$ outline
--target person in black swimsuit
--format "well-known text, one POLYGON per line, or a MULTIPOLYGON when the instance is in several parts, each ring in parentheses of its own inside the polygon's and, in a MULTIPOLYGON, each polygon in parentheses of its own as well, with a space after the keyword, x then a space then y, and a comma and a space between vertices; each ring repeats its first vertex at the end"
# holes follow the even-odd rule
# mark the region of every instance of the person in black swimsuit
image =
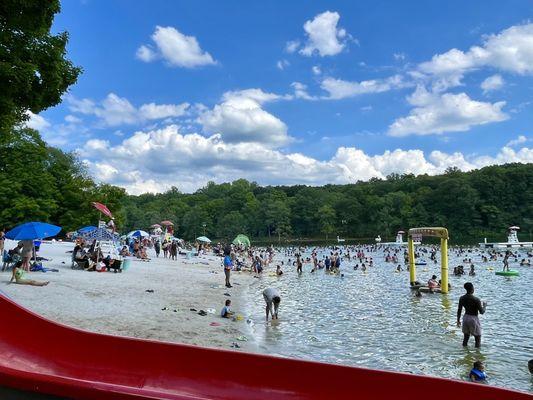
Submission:
POLYGON ((482 331, 480 322, 478 317, 478 313, 485 314, 487 302, 481 302, 480 299, 473 295, 474 291, 474 285, 470 282, 465 282, 464 287, 467 293, 460 297, 458 306, 457 317, 457 326, 462 326, 460 321, 463 307, 465 308, 465 315, 463 316, 462 327, 462 331, 464 335, 463 346, 467 347, 470 336, 473 335, 475 339, 475 348, 480 348, 482 331))

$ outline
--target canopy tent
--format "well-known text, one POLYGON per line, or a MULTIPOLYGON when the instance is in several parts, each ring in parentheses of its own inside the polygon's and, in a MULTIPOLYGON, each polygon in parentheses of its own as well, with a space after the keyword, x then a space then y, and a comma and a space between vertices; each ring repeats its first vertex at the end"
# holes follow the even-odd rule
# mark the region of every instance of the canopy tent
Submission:
POLYGON ((233 241, 232 243, 236 245, 243 245, 247 247, 250 247, 251 245, 249 238, 245 235, 243 234, 239 234, 233 241))
POLYGON ((119 235, 111 232, 104 228, 96 228, 96 229, 83 233, 79 235, 88 240, 93 240, 95 239, 99 241, 109 241, 118 242, 119 240, 119 235))
POLYGON ((197 241, 207 243, 211 243, 211 240, 205 236, 201 236, 196 238, 197 241))
POLYGON ((91 204, 99 211, 110 218, 113 218, 113 216, 110 210, 104 204, 97 202, 92 202, 91 204))
POLYGON ((31 240, 48 238, 57 235, 61 231, 61 227, 45 223, 39 222, 30 222, 19 225, 6 233, 5 236, 6 238, 14 240, 31 240))
POLYGON ((146 232, 142 230, 135 230, 128 233, 127 237, 145 237, 149 237, 150 235, 146 232))

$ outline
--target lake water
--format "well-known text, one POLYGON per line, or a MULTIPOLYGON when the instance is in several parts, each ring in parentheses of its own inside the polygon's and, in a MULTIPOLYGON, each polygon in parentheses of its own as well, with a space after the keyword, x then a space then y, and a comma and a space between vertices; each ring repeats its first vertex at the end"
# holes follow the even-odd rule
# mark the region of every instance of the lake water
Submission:
MULTIPOLYGON (((489 378, 487 382, 491 385, 533 392, 533 380, 527 368, 527 361, 533 358, 533 314, 531 306, 533 302, 533 267, 521 267, 514 262, 509 265, 520 272, 520 276, 510 278, 497 276, 487 268, 501 269, 502 261, 482 263, 479 249, 458 256, 452 248, 449 254, 450 273, 466 257, 471 258, 476 267, 476 276, 450 277, 451 291, 447 294, 423 294, 421 298, 414 297, 409 287, 409 271, 393 272, 398 264, 384 262, 384 250, 364 254, 373 258, 375 264, 365 272, 353 270, 353 266, 360 261, 343 261, 341 268, 344 277, 326 274, 323 269, 311 274, 311 264, 304 264, 304 273, 298 276, 295 267, 285 265, 283 277, 264 275, 250 287, 248 313, 252 319, 252 328, 259 347, 271 354, 327 362, 459 379, 465 379, 475 360, 483 360, 489 378), (468 280, 474 284, 477 296, 488 303, 487 312, 480 317, 483 329, 482 347, 475 350, 472 337, 468 348, 462 348, 462 329, 456 326, 457 299, 465 293, 462 286, 468 280), (276 287, 282 295, 279 321, 265 323, 262 291, 268 287, 276 287)), ((438 264, 417 267, 417 280, 425 282, 434 274, 440 276, 440 259, 438 264)), ((278 253, 273 265, 289 258, 278 253)))

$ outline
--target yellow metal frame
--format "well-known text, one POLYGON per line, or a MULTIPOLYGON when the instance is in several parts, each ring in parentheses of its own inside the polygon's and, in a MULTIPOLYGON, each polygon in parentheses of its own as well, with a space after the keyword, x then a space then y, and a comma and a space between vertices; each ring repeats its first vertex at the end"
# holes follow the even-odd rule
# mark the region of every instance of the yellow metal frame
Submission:
POLYGON ((412 285, 416 280, 416 272, 415 257, 413 235, 437 237, 441 239, 441 293, 448 293, 448 240, 449 238, 447 229, 442 227, 423 227, 421 228, 411 228, 408 232, 408 253, 409 261, 410 281, 412 285))

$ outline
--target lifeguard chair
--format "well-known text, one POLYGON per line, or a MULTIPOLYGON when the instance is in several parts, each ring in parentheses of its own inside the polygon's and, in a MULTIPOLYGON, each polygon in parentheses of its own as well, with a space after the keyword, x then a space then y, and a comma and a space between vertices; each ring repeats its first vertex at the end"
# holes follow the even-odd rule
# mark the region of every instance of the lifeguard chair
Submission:
POLYGON ((440 238, 441 250, 441 285, 440 292, 445 294, 448 293, 448 238, 449 238, 447 229, 442 227, 423 227, 419 228, 411 228, 408 232, 408 252, 409 262, 410 280, 411 286, 414 286, 416 281, 416 268, 414 246, 415 242, 420 242, 423 236, 440 238))

